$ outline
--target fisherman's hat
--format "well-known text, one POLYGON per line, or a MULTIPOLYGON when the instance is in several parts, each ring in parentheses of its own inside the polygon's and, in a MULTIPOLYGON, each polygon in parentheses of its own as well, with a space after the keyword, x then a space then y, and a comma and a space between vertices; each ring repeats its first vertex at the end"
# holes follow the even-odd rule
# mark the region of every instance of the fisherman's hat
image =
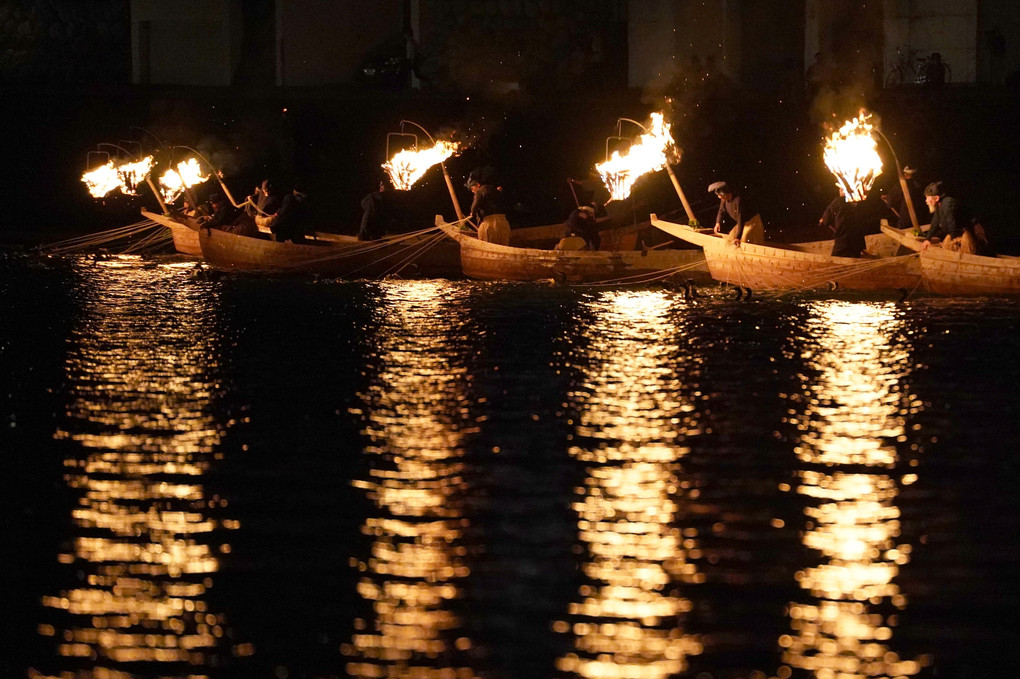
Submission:
POLYGON ((924 193, 925 196, 944 196, 945 192, 943 182, 940 181, 936 181, 931 183, 925 188, 924 193))
POLYGON ((720 191, 726 191, 729 189, 728 184, 724 181, 718 181, 713 183, 708 186, 708 193, 716 193, 720 191))

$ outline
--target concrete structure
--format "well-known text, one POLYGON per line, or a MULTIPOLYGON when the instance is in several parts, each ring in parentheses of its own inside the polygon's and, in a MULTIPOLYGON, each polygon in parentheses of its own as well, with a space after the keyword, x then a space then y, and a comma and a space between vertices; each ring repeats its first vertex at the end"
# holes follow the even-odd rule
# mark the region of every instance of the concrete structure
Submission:
POLYGON ((844 83, 869 79, 882 86, 903 53, 913 65, 918 58, 938 51, 950 68, 952 84, 1002 83, 1020 67, 1020 53, 1009 39, 1020 31, 1020 12, 1015 0, 796 0, 781 3, 741 0, 602 0, 581 11, 573 3, 479 3, 475 0, 391 0, 369 3, 361 0, 131 0, 132 78, 135 83, 205 85, 255 84, 285 86, 309 86, 348 83, 357 78, 363 61, 384 48, 402 57, 416 40, 456 84, 470 88, 495 78, 534 82, 540 74, 560 83, 574 76, 567 66, 572 58, 589 70, 626 62, 626 85, 633 88, 655 87, 694 67, 717 72, 754 90, 792 94, 803 85, 804 70, 818 52, 830 56, 844 83), (626 39, 603 53, 592 47, 577 48, 578 42, 601 43, 625 22, 626 39))

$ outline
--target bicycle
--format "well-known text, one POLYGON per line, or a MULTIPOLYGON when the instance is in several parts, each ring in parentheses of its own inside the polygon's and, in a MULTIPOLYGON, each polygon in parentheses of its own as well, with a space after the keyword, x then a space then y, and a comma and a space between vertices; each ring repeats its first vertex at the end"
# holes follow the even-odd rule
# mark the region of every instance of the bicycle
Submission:
POLYGON ((915 84, 918 82, 919 75, 921 71, 920 67, 915 67, 915 61, 923 62, 926 58, 916 56, 919 51, 906 46, 907 55, 897 46, 897 63, 892 66, 886 75, 885 86, 887 88, 895 87, 904 83, 915 84))
POLYGON ((936 52, 927 57, 915 55, 921 50, 906 48, 906 54, 897 46, 897 63, 890 68, 886 76, 885 87, 890 88, 905 84, 928 86, 948 84, 951 80, 951 66, 946 62, 941 60, 941 56, 935 59, 936 52))

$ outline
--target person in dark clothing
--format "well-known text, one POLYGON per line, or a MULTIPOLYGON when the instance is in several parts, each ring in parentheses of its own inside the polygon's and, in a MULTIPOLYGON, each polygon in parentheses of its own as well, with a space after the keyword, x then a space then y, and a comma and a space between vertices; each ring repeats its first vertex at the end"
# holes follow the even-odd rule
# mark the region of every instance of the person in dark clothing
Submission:
POLYGON ((762 219, 752 200, 728 183, 719 181, 712 183, 708 188, 709 192, 715 194, 720 200, 714 229, 715 233, 720 233, 724 223, 733 223, 733 227, 727 236, 737 245, 741 242, 759 244, 764 242, 764 229, 762 219))
MULTIPOLYGON (((882 195, 882 199, 896 215, 896 229, 914 229, 914 224, 911 219, 905 195, 901 187, 898 183, 891 192, 882 195)), ((916 176, 916 168, 905 166, 902 171, 912 205, 920 223, 922 215, 921 207, 924 203, 924 195, 923 188, 916 176)))
POLYGON ((840 189, 839 195, 828 205, 819 221, 820 225, 826 227, 833 232, 834 242, 831 255, 842 257, 861 257, 866 247, 865 236, 868 230, 867 213, 864 202, 846 202, 844 190, 840 189))
POLYGON ((600 240, 594 207, 590 205, 581 205, 570 213, 565 223, 565 231, 567 236, 574 235, 584 238, 587 248, 591 250, 599 250, 600 240))
POLYGON ((926 236, 927 243, 938 243, 948 238, 957 238, 962 235, 966 224, 966 219, 961 205, 954 197, 946 195, 944 185, 940 180, 928 185, 924 191, 925 201, 931 214, 931 224, 926 236))
POLYGON ((924 190, 925 200, 932 216, 930 227, 925 236, 926 240, 921 248, 926 249, 932 245, 940 245, 944 248, 969 254, 992 254, 992 249, 983 227, 980 223, 972 219, 958 199, 947 195, 942 181, 937 181, 928 185, 924 190))
POLYGON ((211 207, 211 216, 201 222, 203 227, 229 231, 231 226, 240 213, 240 210, 227 201, 223 195, 218 193, 213 193, 208 200, 211 207))
POLYGON ((511 228, 506 216, 505 200, 501 189, 495 181, 492 169, 486 166, 471 172, 465 186, 474 194, 469 216, 478 228, 478 238, 484 241, 509 246, 511 228))
POLYGON ((295 243, 306 243, 305 235, 312 232, 310 215, 307 202, 307 195, 299 185, 293 188, 291 192, 284 197, 280 209, 269 226, 276 241, 291 241, 295 243))
POLYGON ((365 196, 361 202, 363 210, 362 219, 357 239, 364 241, 381 239, 394 224, 394 212, 392 202, 388 193, 386 180, 379 180, 378 189, 365 196))

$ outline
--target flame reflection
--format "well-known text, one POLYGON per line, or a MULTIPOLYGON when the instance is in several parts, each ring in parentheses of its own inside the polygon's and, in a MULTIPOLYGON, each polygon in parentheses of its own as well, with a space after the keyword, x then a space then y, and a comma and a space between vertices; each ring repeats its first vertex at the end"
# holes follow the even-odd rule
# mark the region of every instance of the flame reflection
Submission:
POLYGON ((464 428, 459 425, 465 400, 466 368, 448 362, 458 351, 452 343, 463 334, 458 310, 465 306, 443 281, 421 281, 387 284, 376 307, 379 326, 375 332, 378 371, 362 398, 364 409, 354 411, 365 418, 362 432, 369 442, 365 449, 369 465, 367 477, 355 482, 379 510, 368 514, 361 531, 372 538, 371 553, 351 564, 363 573, 357 592, 373 607, 373 620, 356 619, 354 636, 341 650, 349 659, 345 669, 350 677, 415 677, 419 679, 469 679, 474 676, 465 657, 473 642, 461 632, 459 619, 449 606, 461 595, 461 584, 468 574, 461 537, 470 524, 462 503, 468 487, 464 478, 463 447, 464 428))
POLYGON ((911 545, 900 542, 900 513, 896 503, 900 484, 913 482, 915 474, 895 475, 900 463, 895 447, 887 442, 906 435, 902 410, 920 407, 901 391, 900 378, 909 368, 909 354, 889 341, 902 324, 892 306, 860 303, 818 302, 805 333, 817 343, 807 349, 806 361, 817 370, 818 378, 803 387, 809 401, 800 428, 804 433, 796 452, 801 464, 798 492, 808 500, 803 544, 821 556, 819 563, 796 574, 800 587, 810 593, 813 599, 788 606, 792 633, 779 638, 784 664, 811 672, 819 678, 907 677, 918 673, 928 659, 902 659, 890 646, 897 615, 908 603, 895 582, 900 567, 909 561, 911 545))
MULTIPOLYGON (((223 616, 212 611, 205 599, 219 565, 216 552, 229 550, 216 533, 236 526, 236 522, 216 519, 215 512, 227 502, 207 492, 201 480, 212 464, 223 428, 211 411, 219 373, 215 291, 191 284, 181 285, 192 266, 144 266, 137 258, 127 257, 77 265, 82 309, 72 333, 66 371, 71 398, 65 427, 57 430, 55 437, 72 443, 72 453, 65 461, 65 480, 78 497, 72 516, 76 537, 60 561, 79 574, 80 582, 41 602, 52 610, 52 624, 41 625, 40 634, 53 638, 65 669, 57 677, 126 679, 158 667, 159 676, 198 677, 230 655, 251 652, 248 646, 230 646, 223 616)), ((51 676, 34 669, 30 677, 51 676)))
POLYGON ((701 652, 700 642, 684 632, 680 624, 692 603, 678 594, 678 583, 698 583, 702 578, 688 558, 697 548, 697 531, 676 527, 682 509, 677 503, 686 491, 678 460, 687 452, 682 438, 698 429, 692 407, 679 399, 680 386, 664 358, 677 355, 678 347, 671 342, 679 333, 669 316, 670 302, 662 292, 623 292, 604 295, 588 304, 592 322, 583 324, 585 355, 577 360, 587 368, 570 400, 581 416, 576 428, 580 442, 569 453, 587 465, 587 478, 575 505, 580 539, 588 548, 588 559, 583 568, 589 582, 579 590, 580 600, 570 605, 568 620, 556 622, 553 629, 573 635, 575 651, 557 659, 557 669, 582 677, 606 679, 659 679, 685 671, 687 656, 701 652))

